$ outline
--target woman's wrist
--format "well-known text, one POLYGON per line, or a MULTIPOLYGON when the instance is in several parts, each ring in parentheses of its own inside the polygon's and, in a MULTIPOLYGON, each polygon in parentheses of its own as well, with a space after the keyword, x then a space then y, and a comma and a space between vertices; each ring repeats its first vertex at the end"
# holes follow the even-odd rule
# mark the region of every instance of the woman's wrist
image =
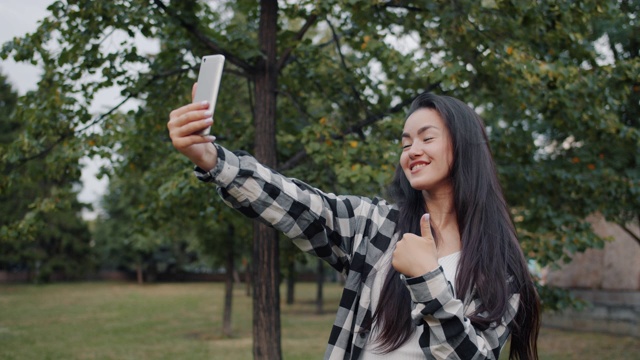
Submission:
POLYGON ((208 145, 205 150, 203 155, 197 159, 192 159, 192 162, 201 169, 208 172, 215 168, 217 164, 218 160, 217 147, 211 142, 209 147, 208 145))

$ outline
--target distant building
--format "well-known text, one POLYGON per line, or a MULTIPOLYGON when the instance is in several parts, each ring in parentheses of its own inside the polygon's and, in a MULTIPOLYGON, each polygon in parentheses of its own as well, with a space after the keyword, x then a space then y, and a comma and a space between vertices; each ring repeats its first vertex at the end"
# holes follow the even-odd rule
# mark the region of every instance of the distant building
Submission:
MULTIPOLYGON (((560 269, 551 271, 546 276, 546 280, 549 285, 570 289, 573 295, 589 302, 589 306, 581 312, 570 310, 565 311, 561 314, 545 314, 543 323, 548 326, 577 330, 605 332, 640 337, 640 244, 618 225, 606 222, 602 216, 592 216, 590 220, 596 233, 604 237, 612 237, 614 240, 606 244, 603 249, 589 249, 585 253, 575 254, 571 263, 562 265, 560 269)), ((636 234, 640 234, 640 230, 636 223, 630 230, 636 234)))

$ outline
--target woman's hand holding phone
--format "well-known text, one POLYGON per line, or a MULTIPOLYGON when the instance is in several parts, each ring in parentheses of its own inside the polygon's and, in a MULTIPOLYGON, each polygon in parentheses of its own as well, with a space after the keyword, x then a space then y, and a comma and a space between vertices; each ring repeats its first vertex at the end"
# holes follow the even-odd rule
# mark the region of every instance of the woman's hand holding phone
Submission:
MULTIPOLYGON (((210 127, 213 123, 212 113, 209 109, 209 102, 204 101, 186 105, 174 110, 170 114, 170 119, 167 125, 173 146, 184 155, 190 159, 195 165, 206 171, 213 169, 217 163, 217 149, 212 143, 216 138, 211 135, 199 135, 198 133, 210 127)), ((197 85, 195 83, 192 92, 192 98, 194 97, 197 85)))
POLYGON ((208 134, 213 123, 213 116, 225 60, 222 54, 203 56, 198 75, 198 81, 201 85, 199 89, 196 83, 192 89, 192 104, 186 105, 171 112, 169 124, 167 124, 174 147, 186 156, 194 163, 206 172, 214 168, 217 163, 217 149, 212 143, 216 138, 208 134))

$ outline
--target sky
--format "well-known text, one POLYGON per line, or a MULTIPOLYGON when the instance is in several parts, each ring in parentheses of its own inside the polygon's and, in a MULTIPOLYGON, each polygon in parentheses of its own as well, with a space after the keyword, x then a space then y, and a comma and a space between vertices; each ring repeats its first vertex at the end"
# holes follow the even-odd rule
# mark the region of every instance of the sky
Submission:
MULTIPOLYGON (((34 31, 37 27, 37 21, 45 17, 47 13, 46 8, 52 0, 29 0, 26 2, 23 0, 2 0, 0 3, 0 45, 18 36, 34 31), (28 3, 29 10, 25 12, 25 4, 28 3)), ((8 76, 13 86, 20 94, 24 94, 28 90, 34 89, 38 79, 38 69, 32 65, 18 64, 10 59, 5 60, 0 60, 0 66, 4 74, 8 76)))
MULTIPOLYGON (((0 0, 0 46, 6 42, 36 30, 40 20, 46 17, 48 13, 47 8, 55 0, 0 0)), ((98 158, 85 158, 80 161, 84 165, 81 178, 82 188, 77 198, 83 202, 93 204, 95 211, 83 211, 83 218, 92 219, 96 217, 100 208, 99 201, 108 186, 108 178, 97 179, 95 175, 98 171, 102 163, 98 158)), ((41 73, 39 68, 29 64, 17 63, 10 59, 0 60, 0 71, 7 76, 14 89, 21 95, 27 91, 35 89, 41 73)), ((118 89, 110 89, 97 95, 91 112, 107 109, 121 101, 118 89)), ((142 46, 149 46, 147 43, 142 46)))

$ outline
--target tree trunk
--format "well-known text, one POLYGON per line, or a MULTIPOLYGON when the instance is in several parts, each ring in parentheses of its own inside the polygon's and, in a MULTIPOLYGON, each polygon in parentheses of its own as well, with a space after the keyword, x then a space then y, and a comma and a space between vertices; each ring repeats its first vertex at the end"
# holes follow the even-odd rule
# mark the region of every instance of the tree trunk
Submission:
MULTIPOLYGON (((279 280, 279 260, 277 236, 275 230, 255 221, 253 240, 253 281, 254 285, 253 304, 253 357, 258 360, 265 359, 270 360, 281 359, 281 342, 279 280)), ((278 1, 268 0, 260 0, 259 41, 263 56, 257 60, 255 78, 255 112, 254 116, 255 126, 255 155, 258 160, 268 167, 276 168, 276 141, 275 137, 277 70, 276 46, 278 1)))
POLYGON ((295 287, 295 261, 293 257, 287 256, 287 273, 286 300, 286 304, 290 305, 294 303, 295 287))
POLYGON ((143 284, 143 275, 142 266, 140 262, 139 262, 137 263, 136 264, 136 272, 137 282, 139 285, 143 284))
POLYGON ((147 266, 147 272, 146 282, 149 283, 155 283, 157 280, 157 273, 158 275, 157 267, 157 263, 153 260, 152 259, 147 266))
POLYGON ((251 296, 252 294, 251 287, 252 289, 252 283, 251 279, 252 275, 252 268, 251 264, 247 264, 245 268, 245 280, 246 296, 251 296))
POLYGON ((323 295, 324 273, 324 267, 322 259, 318 259, 317 266, 317 283, 316 306, 316 314, 324 314, 323 307, 323 295))
POLYGON ((233 225, 228 224, 228 237, 225 269, 226 271, 224 303, 223 318, 223 334, 227 337, 231 337, 232 335, 231 317, 232 311, 233 287, 234 277, 234 245, 234 233, 235 233, 233 225))

